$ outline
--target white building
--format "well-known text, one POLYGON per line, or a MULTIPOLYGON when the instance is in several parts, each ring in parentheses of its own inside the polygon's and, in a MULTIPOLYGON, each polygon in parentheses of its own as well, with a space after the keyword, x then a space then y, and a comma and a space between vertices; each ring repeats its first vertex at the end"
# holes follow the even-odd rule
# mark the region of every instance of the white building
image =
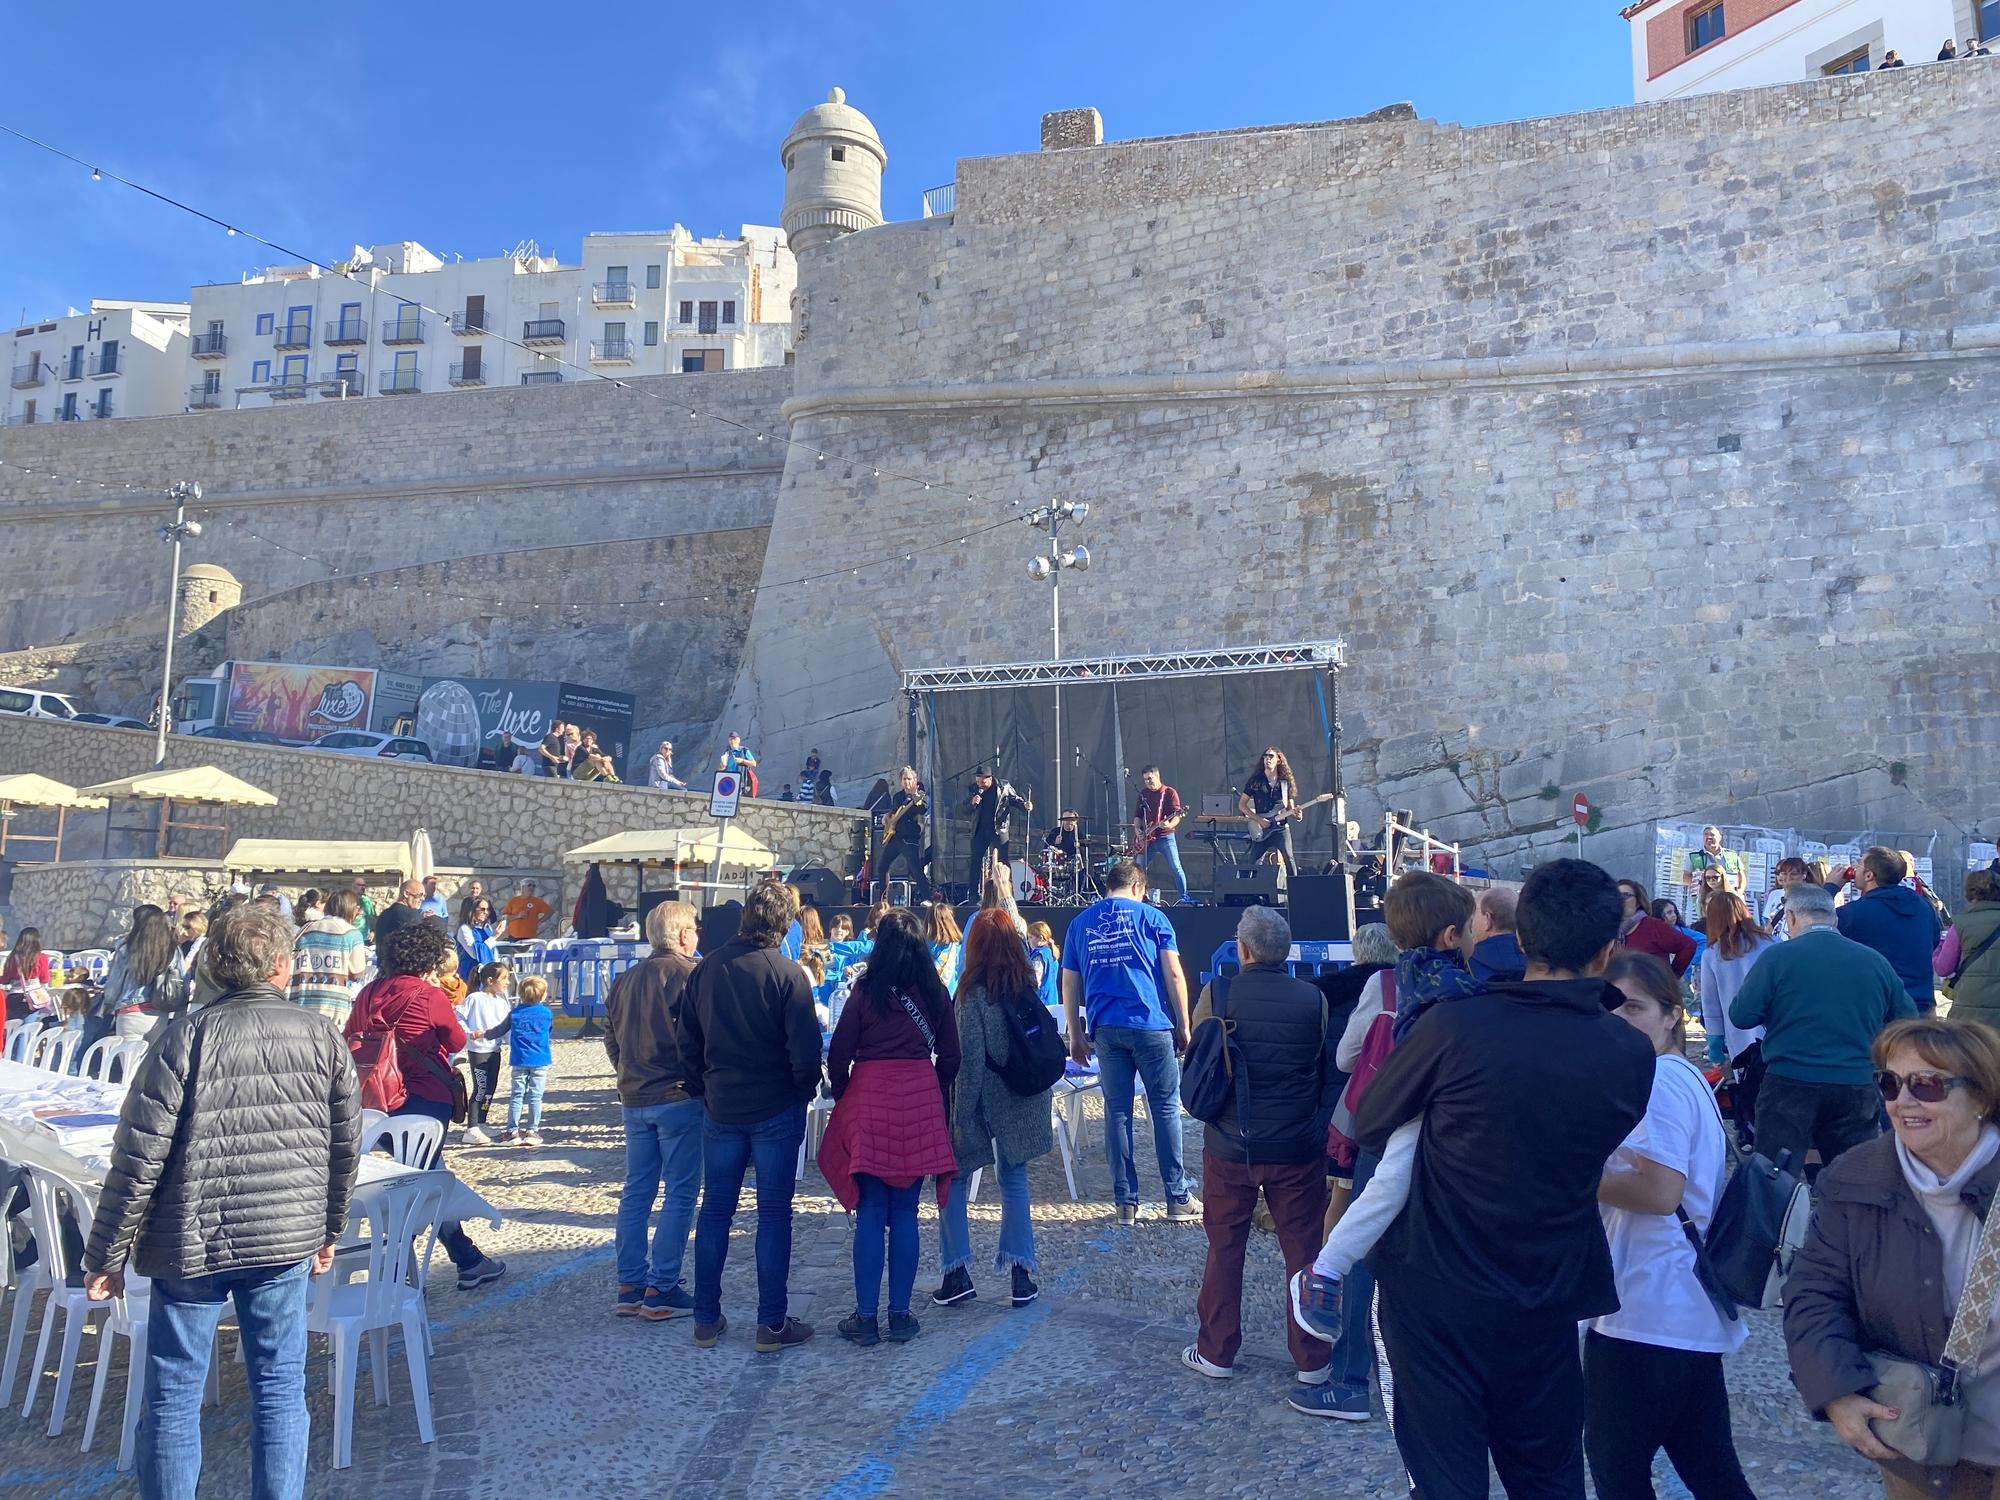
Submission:
POLYGON ((574 380, 592 372, 623 377, 789 363, 794 260, 776 227, 744 226, 738 239, 697 239, 678 225, 668 232, 586 235, 580 264, 566 266, 528 246, 502 257, 448 263, 412 241, 357 249, 336 275, 308 266, 270 266, 235 283, 194 287, 184 405, 199 409, 260 405, 279 400, 329 399, 574 380))
POLYGON ((94 299, 87 314, 72 311, 61 317, 13 329, 9 337, 6 422, 10 425, 175 413, 184 409, 189 309, 187 304, 94 299))
POLYGON ((1967 38, 1979 38, 2000 53, 2000 0, 1637 0, 1620 12, 1630 25, 1635 100, 1641 102, 1877 69, 1892 50, 1910 66, 1932 63, 1948 37, 1963 48, 1967 38))

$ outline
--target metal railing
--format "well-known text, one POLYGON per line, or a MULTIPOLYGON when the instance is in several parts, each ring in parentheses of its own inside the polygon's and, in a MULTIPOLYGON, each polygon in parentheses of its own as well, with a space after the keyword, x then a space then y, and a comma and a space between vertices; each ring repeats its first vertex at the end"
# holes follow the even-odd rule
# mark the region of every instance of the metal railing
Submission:
POLYGON ((955 182, 925 190, 922 195, 922 218, 928 218, 951 213, 955 210, 955 182))
POLYGON ((557 318, 525 321, 522 341, 529 344, 550 343, 560 343, 566 341, 566 326, 564 320, 557 318))
POLYGON ((33 425, 38 419, 36 412, 25 412, 9 414, 7 418, 7 426, 33 425))
POLYGON ((280 350, 306 348, 312 345, 312 325, 309 321, 273 327, 273 347, 280 350))
POLYGON ((448 380, 454 386, 483 386, 487 384, 486 368, 482 362, 474 362, 468 371, 467 362, 460 362, 449 365, 448 380))
POLYGON ((465 336, 481 335, 496 331, 493 315, 489 313, 473 314, 463 309, 448 316, 449 329, 456 335, 465 336))
POLYGON ((364 396, 366 389, 365 376, 356 368, 347 368, 337 370, 322 380, 322 396, 332 399, 343 399, 349 396, 364 396))
POLYGON ((192 335, 190 353, 193 358, 218 358, 226 356, 228 343, 226 335, 221 332, 205 332, 192 335))
POLYGON ((419 393, 421 389, 421 373, 416 367, 380 372, 377 391, 381 394, 402 394, 419 393))
POLYGON ((222 404, 223 393, 219 386, 213 389, 203 386, 190 387, 188 405, 190 409, 210 409, 219 408, 222 404))
POLYGON ((520 381, 521 385, 534 385, 562 383, 564 379, 563 371, 558 370, 539 372, 529 372, 521 374, 520 381))
POLYGON ((304 374, 281 375, 273 379, 267 387, 268 393, 272 399, 302 399, 312 383, 304 374))
POLYGON ((115 415, 111 403, 107 400, 101 400, 92 404, 88 411, 88 415, 94 419, 109 419, 115 415))
POLYGON ((628 281, 608 281, 593 284, 592 291, 593 304, 602 306, 634 305, 634 292, 632 283, 628 281))
POLYGON ((120 373, 121 362, 120 351, 112 349, 102 349, 97 356, 90 360, 88 373, 93 376, 108 376, 120 373))
POLYGON ((403 344, 421 342, 424 338, 424 320, 418 316, 407 316, 385 321, 383 325, 382 342, 386 344, 403 344))
POLYGON ((625 339, 609 339, 601 341, 592 341, 590 345, 590 359, 595 362, 616 363, 630 363, 635 356, 632 341, 625 339))
POLYGON ((12 367, 11 378, 12 387, 16 389, 38 388, 44 384, 45 363, 37 358, 12 367))
POLYGON ((324 340, 327 345, 357 345, 367 342, 367 322, 358 316, 330 322, 325 325, 324 340))
POLYGON ((77 381, 83 378, 86 368, 86 362, 79 353, 70 357, 66 362, 60 378, 65 381, 77 381))

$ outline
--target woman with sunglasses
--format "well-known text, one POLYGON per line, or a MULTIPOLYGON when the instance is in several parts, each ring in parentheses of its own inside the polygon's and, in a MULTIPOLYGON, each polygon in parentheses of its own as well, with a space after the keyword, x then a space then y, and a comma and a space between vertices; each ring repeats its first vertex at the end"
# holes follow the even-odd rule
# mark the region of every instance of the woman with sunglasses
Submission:
POLYGON ((1974 1374, 1960 1382, 1966 1412, 1961 1461, 1950 1470, 1917 1466, 1884 1442, 1870 1422, 1894 1415, 1869 1395, 1876 1381, 1867 1356, 1875 1352, 1937 1365, 2000 1180, 2000 1034, 1978 1022, 1915 1018, 1893 1022, 1876 1038, 1871 1056, 1893 1133, 1847 1152, 1821 1175, 1812 1228, 1784 1287, 1785 1330, 1794 1381, 1809 1407, 1858 1452, 1882 1466, 1887 1500, 1991 1495, 2000 1489, 2000 1338, 1988 1327, 1974 1374))

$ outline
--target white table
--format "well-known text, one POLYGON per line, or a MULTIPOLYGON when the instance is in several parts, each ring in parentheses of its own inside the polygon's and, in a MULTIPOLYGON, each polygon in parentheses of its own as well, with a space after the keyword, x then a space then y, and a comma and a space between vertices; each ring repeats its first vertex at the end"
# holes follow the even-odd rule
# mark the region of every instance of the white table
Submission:
MULTIPOLYGON (((85 1185, 101 1185, 109 1170, 108 1148, 99 1144, 66 1146, 34 1122, 33 1108, 57 1102, 83 1112, 119 1113, 126 1093, 124 1085, 62 1075, 0 1059, 0 1156, 53 1171, 85 1185)), ((484 1219, 497 1229, 503 1221, 499 1210, 454 1175, 443 1172, 450 1180, 442 1210, 446 1220, 472 1221, 484 1219)), ((358 1196, 366 1189, 418 1175, 420 1170, 372 1153, 361 1158, 355 1188, 358 1196)))

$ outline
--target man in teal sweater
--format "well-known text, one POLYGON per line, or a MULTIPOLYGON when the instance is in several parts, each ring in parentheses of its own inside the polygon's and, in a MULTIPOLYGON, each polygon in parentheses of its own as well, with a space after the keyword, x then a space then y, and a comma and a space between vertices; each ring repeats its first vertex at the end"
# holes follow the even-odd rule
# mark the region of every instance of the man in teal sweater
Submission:
POLYGON ((1873 1083, 1872 1040, 1889 1021, 1916 1014, 1916 1007, 1891 964, 1877 952, 1838 933, 1832 896, 1808 881, 1788 892, 1785 919, 1791 941, 1771 947, 1756 961, 1730 1008, 1730 1021, 1745 1030, 1763 1026, 1762 1054, 1767 1071, 1757 1099, 1756 1144, 1760 1153, 1773 1160, 1789 1149, 1795 1171, 1802 1167, 1808 1147, 1817 1147, 1824 1163, 1877 1135, 1880 1105, 1873 1083))

